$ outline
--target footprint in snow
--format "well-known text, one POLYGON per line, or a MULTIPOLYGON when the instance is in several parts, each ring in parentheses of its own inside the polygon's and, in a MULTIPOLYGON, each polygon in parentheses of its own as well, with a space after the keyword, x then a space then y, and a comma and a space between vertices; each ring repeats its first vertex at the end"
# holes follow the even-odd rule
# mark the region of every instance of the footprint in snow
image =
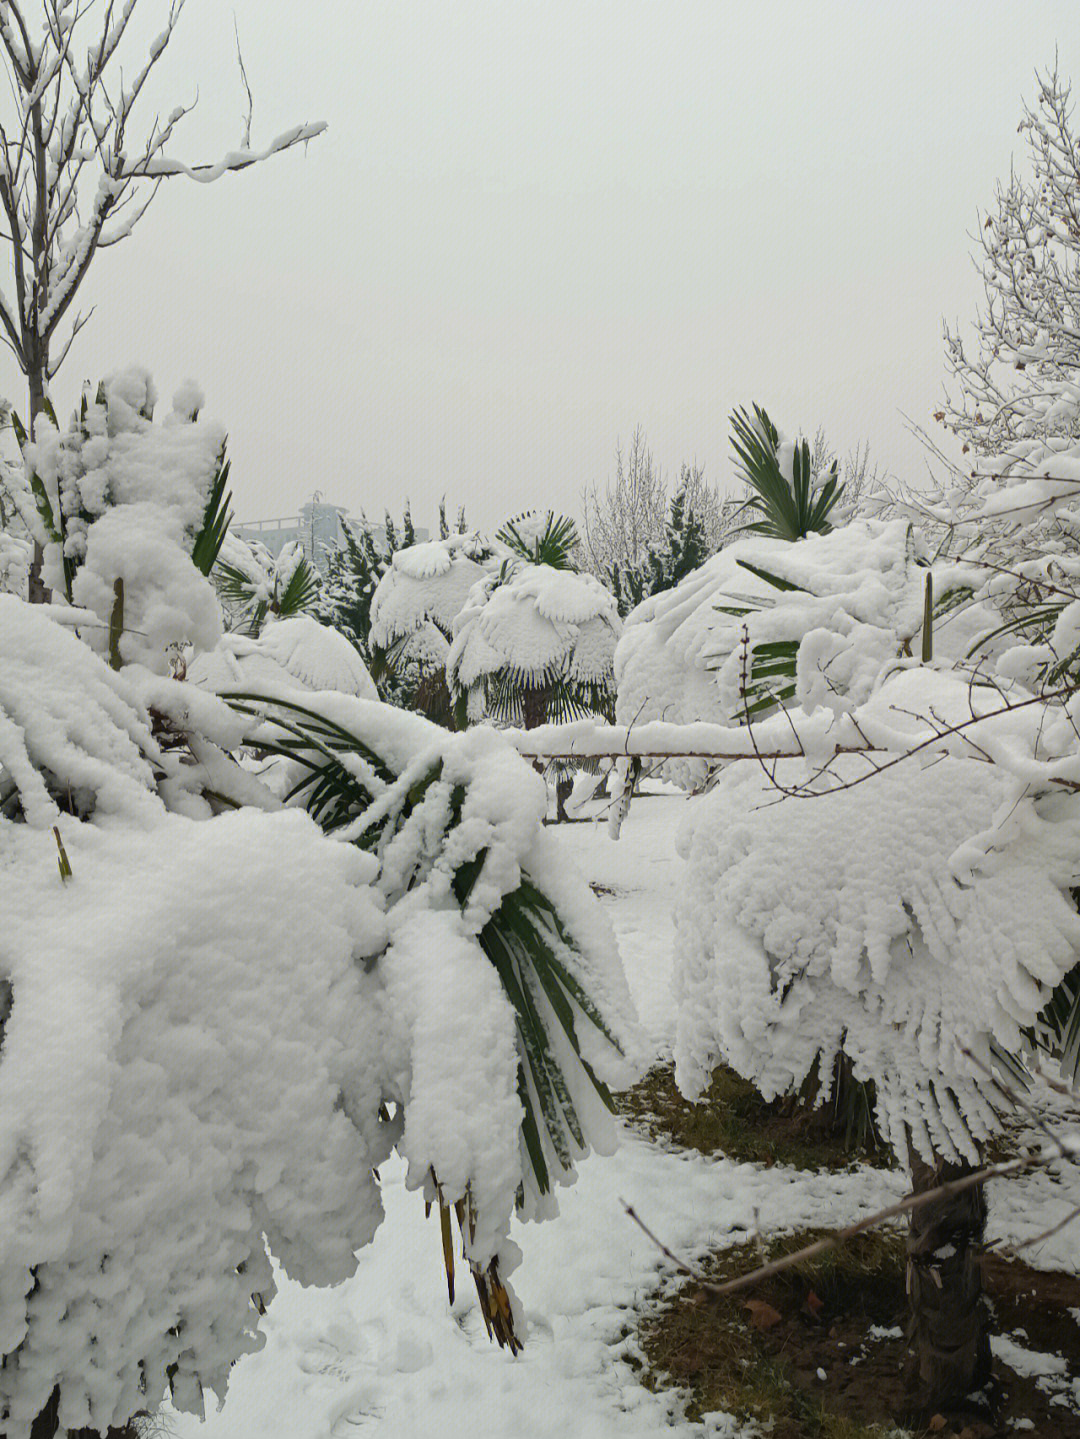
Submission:
POLYGON ((382 1407, 378 1401, 376 1386, 366 1383, 357 1386, 337 1403, 328 1415, 328 1439, 354 1439, 370 1426, 377 1424, 382 1416, 382 1407))

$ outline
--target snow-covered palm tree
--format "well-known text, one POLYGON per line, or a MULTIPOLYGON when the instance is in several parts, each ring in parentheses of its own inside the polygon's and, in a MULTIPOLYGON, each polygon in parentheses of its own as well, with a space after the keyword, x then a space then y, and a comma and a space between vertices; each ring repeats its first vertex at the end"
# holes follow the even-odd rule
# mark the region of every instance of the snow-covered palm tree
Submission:
MULTIPOLYGON (((1073 894, 1080 876, 1080 802, 1054 780, 1056 754, 1064 777, 1075 764, 1075 717, 1036 706, 1002 677, 987 685, 958 670, 901 662, 856 710, 851 734, 876 752, 727 767, 695 806, 682 840, 688 864, 677 913, 676 985, 680 1008, 676 1055, 678 1084, 689 1098, 700 1095, 712 1067, 722 1060, 753 1081, 767 1098, 797 1091, 810 1075, 824 1079, 817 1100, 826 1101, 837 1056, 844 1055, 856 1080, 873 1085, 878 1127, 910 1174, 916 1192, 971 1174, 1010 1103, 1009 1087, 1023 1082, 1023 1059, 1035 1041, 1069 1058, 1065 1012, 1077 1015, 1076 991, 1067 987, 1080 957, 1080 922, 1073 894), (972 717, 999 708, 1007 696, 1022 707, 972 729, 972 717), (970 726, 950 738, 950 725, 970 726)), ((924 1399, 937 1407, 979 1388, 988 1373, 989 1351, 977 1260, 986 1208, 980 1195, 971 1190, 942 1196, 912 1217, 909 1286, 924 1399)))
POLYGON ((509 523, 498 537, 512 551, 509 560, 475 585, 454 624, 454 639, 446 664, 448 681, 463 715, 474 721, 485 717, 528 728, 592 714, 610 716, 612 710, 614 650, 622 627, 615 599, 593 576, 580 573, 571 566, 577 539, 572 521, 548 513, 542 517, 522 516, 509 523))
POLYGON ((395 550, 390 564, 376 586, 371 604, 369 637, 373 672, 378 680, 388 670, 410 698, 410 706, 441 722, 452 723, 452 706, 446 683, 446 665, 455 621, 474 585, 501 563, 505 553, 475 533, 458 533, 395 550))

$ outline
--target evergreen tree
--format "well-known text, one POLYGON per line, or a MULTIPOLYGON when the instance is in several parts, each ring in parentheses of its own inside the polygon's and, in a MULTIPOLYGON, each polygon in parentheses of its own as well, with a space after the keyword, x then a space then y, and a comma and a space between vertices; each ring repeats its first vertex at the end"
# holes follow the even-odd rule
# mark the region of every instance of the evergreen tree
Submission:
POLYGON ((624 617, 647 597, 673 587, 708 558, 711 552, 704 524, 694 507, 690 486, 694 473, 684 463, 679 484, 670 502, 661 543, 649 549, 637 565, 615 565, 610 572, 610 586, 616 598, 620 615, 624 617))
POLYGON ((356 647, 367 663, 370 659, 369 641, 371 602, 375 587, 388 564, 392 553, 383 556, 375 544, 370 530, 364 523, 356 531, 347 522, 343 522, 345 543, 330 552, 326 578, 315 612, 320 620, 338 630, 356 647))
POLYGON ((688 503, 688 485, 692 474, 684 462, 678 487, 672 499, 666 525, 666 552, 663 573, 664 582, 659 588, 671 588, 708 558, 709 551, 704 524, 693 508, 692 502, 688 503))

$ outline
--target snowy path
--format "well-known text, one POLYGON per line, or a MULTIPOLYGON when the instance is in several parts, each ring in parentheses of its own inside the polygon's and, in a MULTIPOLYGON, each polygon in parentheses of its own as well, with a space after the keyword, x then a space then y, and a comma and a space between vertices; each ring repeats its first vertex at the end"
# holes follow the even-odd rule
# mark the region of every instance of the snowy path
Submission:
MULTIPOLYGON (((848 1222, 898 1197, 904 1186, 899 1176, 866 1169, 843 1175, 763 1168, 660 1150, 630 1132, 615 1157, 587 1161, 575 1186, 561 1194, 558 1220, 516 1229, 525 1259, 513 1279, 530 1321, 525 1351, 516 1361, 488 1343, 467 1276, 461 1275, 453 1312, 448 1309, 437 1222, 424 1219, 422 1200, 404 1190, 403 1167, 395 1161, 382 1170, 386 1219, 351 1281, 333 1290, 304 1289, 285 1280, 264 1321, 266 1347, 236 1366, 225 1408, 202 1424, 189 1416, 167 1415, 176 1439, 353 1439, 378 1432, 400 1439, 471 1439, 494 1431, 515 1439, 653 1439, 749 1433, 720 1417, 700 1425, 677 1419, 678 1404, 643 1390, 625 1359, 633 1317, 655 1293, 662 1260, 621 1209, 625 1198, 675 1250, 691 1256, 740 1237, 756 1224, 763 1229, 848 1222)), ((599 888, 617 933, 632 990, 658 1055, 669 1053, 674 1019, 671 995, 672 897, 679 866, 672 842, 686 802, 665 796, 634 805, 618 844, 600 826, 570 825, 556 831, 580 873, 599 888)), ((1037 1209, 1023 1185, 999 1185, 992 1201, 991 1232, 1021 1237, 1080 1198, 1044 1174, 1026 1181, 1040 1190, 1037 1209)), ((1030 1260, 1043 1267, 1076 1267, 1075 1234, 1067 1231, 1030 1260)))
POLYGON ((853 1218, 899 1191, 895 1180, 876 1172, 815 1176, 664 1153, 631 1136, 614 1159, 589 1162, 576 1185, 562 1196, 559 1220, 518 1232, 526 1257, 514 1280, 531 1323, 525 1351, 516 1361, 492 1346, 484 1333, 473 1295, 464 1289, 448 1313, 436 1222, 424 1220, 422 1202, 404 1190, 401 1165, 386 1166, 384 1182, 387 1216, 374 1244, 361 1253, 357 1276, 333 1291, 306 1290, 286 1282, 266 1315, 267 1348, 236 1366, 227 1405, 204 1426, 188 1417, 170 1417, 176 1433, 184 1439, 249 1439, 263 1435, 292 1439, 356 1439, 377 1427, 399 1439, 471 1439, 495 1429, 515 1439, 596 1439, 709 1433, 700 1425, 670 1426, 671 1403, 643 1390, 622 1358, 622 1331, 656 1286, 659 1255, 621 1211, 620 1196, 632 1202, 677 1248, 692 1254, 758 1223, 768 1227, 853 1218))
POLYGON ((577 871, 598 889, 617 937, 627 976, 643 1026, 659 1055, 670 1055, 674 1034, 674 1009, 671 991, 674 929, 670 910, 683 864, 675 852, 675 835, 688 807, 684 796, 648 796, 632 804, 618 842, 610 840, 605 823, 567 825, 555 831, 577 871))

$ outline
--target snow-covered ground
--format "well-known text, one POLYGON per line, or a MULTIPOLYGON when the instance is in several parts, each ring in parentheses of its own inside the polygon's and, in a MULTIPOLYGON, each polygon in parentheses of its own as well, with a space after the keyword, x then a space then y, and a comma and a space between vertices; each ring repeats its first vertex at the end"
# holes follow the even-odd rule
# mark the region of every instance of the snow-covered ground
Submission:
MULTIPOLYGON (((400 1439, 471 1439, 493 1431, 518 1439, 656 1439, 695 1435, 750 1436, 725 1415, 694 1424, 680 1418, 678 1401, 642 1389, 624 1356, 633 1353, 633 1320, 655 1294, 665 1261, 624 1213, 625 1199, 674 1250, 690 1256, 746 1236, 745 1232, 848 1222, 900 1196, 902 1177, 865 1168, 846 1174, 814 1174, 665 1151, 629 1132, 615 1157, 587 1161, 575 1186, 561 1194, 558 1220, 516 1229, 525 1257, 513 1280, 530 1320, 525 1352, 515 1360, 488 1342, 468 1277, 460 1273, 456 1303, 448 1308, 437 1220, 425 1221, 422 1200, 404 1189, 403 1165, 387 1164, 381 1174, 387 1217, 350 1282, 331 1290, 304 1289, 285 1280, 265 1319, 267 1346, 235 1367, 226 1406, 215 1414, 210 1395, 206 1425, 188 1416, 166 1416, 177 1439, 353 1439, 378 1432, 400 1439)), ((619 938, 632 991, 658 1056, 669 1052, 675 1019, 671 995, 672 895, 680 873, 673 840, 687 801, 666 795, 634 802, 619 842, 612 842, 603 823, 561 826, 555 831, 576 869, 599 888, 619 938)), ((1032 1196, 1014 1183, 999 1185, 992 1199, 992 1233, 1021 1239, 1031 1233, 1032 1196)), ((1080 1198, 1048 1174, 1024 1182, 1039 1189, 1038 1224, 1043 1228, 1080 1198)), ((1075 1232, 1065 1231, 1027 1258, 1038 1266, 1078 1268, 1075 1232)))

